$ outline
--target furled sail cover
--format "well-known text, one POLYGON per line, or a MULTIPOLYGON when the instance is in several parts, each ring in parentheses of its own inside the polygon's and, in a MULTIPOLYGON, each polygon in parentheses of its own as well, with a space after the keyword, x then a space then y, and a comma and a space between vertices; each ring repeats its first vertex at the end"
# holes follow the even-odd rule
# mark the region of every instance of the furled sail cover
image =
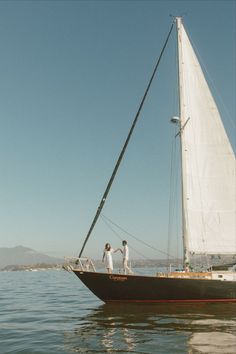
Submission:
POLYGON ((179 67, 180 91, 180 109, 182 132, 182 154, 184 226, 186 237, 186 245, 189 252, 199 254, 236 254, 236 169, 235 156, 221 120, 220 115, 205 79, 199 63, 180 19, 178 25, 179 67))

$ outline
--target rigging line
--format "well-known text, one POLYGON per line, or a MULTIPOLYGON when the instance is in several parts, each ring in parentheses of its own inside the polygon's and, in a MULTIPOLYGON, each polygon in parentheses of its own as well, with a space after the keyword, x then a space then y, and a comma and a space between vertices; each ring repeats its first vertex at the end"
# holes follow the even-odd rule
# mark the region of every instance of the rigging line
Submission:
MULTIPOLYGON (((176 170, 174 165, 176 162, 176 139, 174 138, 173 142, 172 140, 171 158, 170 177, 170 182, 169 180, 170 188, 169 201, 168 230, 168 246, 167 251, 169 256, 170 250, 171 239, 173 226, 174 212, 174 208, 175 186, 174 171, 176 170)), ((175 130, 177 129, 175 126, 175 130)))
POLYGON ((101 214, 101 217, 104 218, 119 229, 123 232, 125 233, 136 240, 137 241, 152 249, 153 250, 154 250, 167 256, 174 259, 175 257, 173 256, 150 245, 142 240, 141 240, 135 236, 125 230, 110 219, 103 214, 101 214))
MULTIPOLYGON (((111 226, 108 222, 109 221, 105 220, 106 217, 105 216, 101 214, 101 218, 102 220, 111 231, 122 241, 123 239, 111 226)), ((135 253, 139 255, 145 259, 149 260, 150 258, 147 257, 138 251, 133 247, 129 245, 129 249, 130 247, 135 253)))
POLYGON ((180 248, 180 235, 179 231, 181 228, 180 220, 181 220, 178 213, 180 209, 179 210, 180 200, 180 193, 178 181, 180 181, 180 160, 179 162, 180 154, 180 145, 178 145, 178 149, 177 153, 178 161, 176 158, 176 171, 175 192, 176 197, 175 200, 175 222, 177 233, 176 232, 177 250, 177 258, 179 258, 180 251, 179 246, 180 248))
POLYGON ((139 107, 132 125, 127 137, 124 145, 119 156, 114 169, 101 200, 96 213, 89 230, 85 239, 83 245, 79 254, 79 258, 81 257, 86 244, 89 238, 102 210, 104 205, 110 189, 117 172, 124 154, 128 145, 130 139, 138 119, 140 113, 153 80, 155 75, 161 59, 168 42, 171 33, 174 25, 174 22, 173 22, 170 29, 167 37, 159 57, 155 67, 152 75, 145 92, 139 107))

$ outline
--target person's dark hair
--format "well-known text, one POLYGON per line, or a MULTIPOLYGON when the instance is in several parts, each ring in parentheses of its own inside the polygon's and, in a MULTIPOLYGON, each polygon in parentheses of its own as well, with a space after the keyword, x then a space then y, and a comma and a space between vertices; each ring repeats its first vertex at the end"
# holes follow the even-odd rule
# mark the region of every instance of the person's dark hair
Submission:
POLYGON ((127 245, 127 241, 125 240, 123 240, 122 243, 123 246, 127 245))
POLYGON ((105 248, 108 252, 111 248, 111 247, 109 243, 107 243, 105 244, 105 248))

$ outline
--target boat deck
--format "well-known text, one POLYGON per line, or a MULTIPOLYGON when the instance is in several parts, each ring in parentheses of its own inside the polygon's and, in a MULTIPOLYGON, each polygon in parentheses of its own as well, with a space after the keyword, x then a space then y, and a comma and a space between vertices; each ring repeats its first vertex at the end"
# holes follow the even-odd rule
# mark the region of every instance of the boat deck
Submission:
POLYGON ((188 272, 184 271, 182 272, 176 272, 160 273, 156 273, 157 277, 180 278, 189 278, 194 279, 192 278, 203 279, 212 279, 212 272, 188 272))

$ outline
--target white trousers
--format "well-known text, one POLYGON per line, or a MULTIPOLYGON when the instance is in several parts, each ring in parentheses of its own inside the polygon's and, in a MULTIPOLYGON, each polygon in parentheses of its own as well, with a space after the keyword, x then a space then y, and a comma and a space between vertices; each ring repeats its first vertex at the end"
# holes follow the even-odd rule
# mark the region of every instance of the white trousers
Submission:
POLYGON ((128 266, 128 259, 123 259, 123 266, 124 274, 127 274, 128 271, 128 274, 133 272, 131 270, 128 266))

